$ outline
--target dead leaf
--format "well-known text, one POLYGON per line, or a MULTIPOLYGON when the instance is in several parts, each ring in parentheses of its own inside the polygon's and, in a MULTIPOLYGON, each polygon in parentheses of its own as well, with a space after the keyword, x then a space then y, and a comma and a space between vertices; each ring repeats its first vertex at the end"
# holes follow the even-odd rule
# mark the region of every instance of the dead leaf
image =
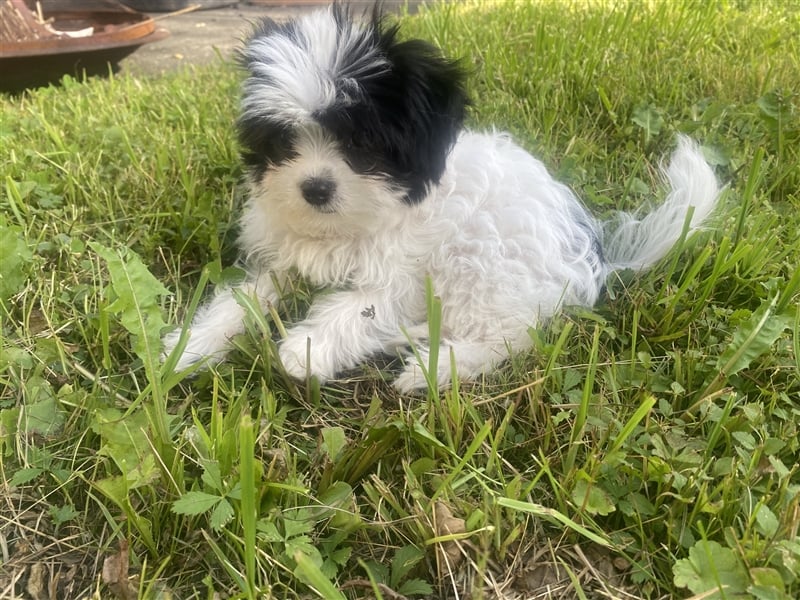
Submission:
MULTIPOLYGON (((448 506, 442 502, 436 501, 434 508, 434 523, 435 533, 437 537, 463 533, 466 531, 464 519, 457 518, 453 516, 448 506)), ((450 571, 452 571, 456 568, 463 558, 460 541, 456 540, 449 540, 438 543, 437 550, 440 554, 440 559, 444 561, 450 571)))
POLYGON ((121 600, 131 600, 137 597, 137 587, 134 582, 130 580, 128 571, 129 561, 128 544, 126 540, 120 540, 118 553, 105 559, 103 564, 102 575, 102 580, 109 588, 114 595, 121 600))
POLYGON ((27 592, 33 600, 46 600, 50 597, 47 592, 47 587, 45 570, 43 562, 36 562, 31 565, 29 572, 26 588, 27 592))

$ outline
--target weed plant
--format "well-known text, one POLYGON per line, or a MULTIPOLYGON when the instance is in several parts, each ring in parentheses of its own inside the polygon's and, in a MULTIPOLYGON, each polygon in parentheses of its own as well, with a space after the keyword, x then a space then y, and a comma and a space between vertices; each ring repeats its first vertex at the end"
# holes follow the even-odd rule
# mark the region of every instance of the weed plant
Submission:
MULTIPOLYGON (((614 275, 595 310, 571 310, 530 332, 535 346, 479 382, 402 398, 391 390, 385 365, 369 365, 328 386, 288 380, 275 356, 275 342, 307 306, 311 292, 299 283, 285 303, 263 316, 247 297, 248 333, 236 339, 232 360, 189 378, 160 363, 160 336, 192 312, 210 284, 236 278, 235 225, 243 191, 233 128, 241 73, 227 63, 148 80, 114 75, 0 98, 0 597, 117 598, 676 598, 800 598, 800 440, 800 94, 800 9, 784 2, 483 2, 436 5, 404 19, 406 35, 423 35, 462 59, 473 75, 471 127, 507 129, 600 214, 655 201, 656 167, 679 131, 696 138, 727 187, 722 208, 709 228, 685 241, 649 273, 614 275)), ((434 289, 429 296, 432 336, 438 335, 434 289)))

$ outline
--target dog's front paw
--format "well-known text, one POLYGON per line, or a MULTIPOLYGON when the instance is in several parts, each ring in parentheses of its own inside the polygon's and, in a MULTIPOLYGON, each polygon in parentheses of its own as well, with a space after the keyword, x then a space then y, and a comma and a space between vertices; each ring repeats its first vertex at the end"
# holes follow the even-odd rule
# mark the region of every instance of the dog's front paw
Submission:
MULTIPOLYGON (((195 330, 189 330, 189 338, 175 366, 175 371, 182 371, 202 361, 209 365, 218 363, 224 358, 228 350, 227 340, 216 335, 212 332, 199 328, 195 330)), ((178 329, 165 335, 162 339, 163 348, 162 355, 162 362, 167 360, 179 343, 182 331, 178 329)))
POLYGON ((161 357, 163 363, 179 343, 181 333, 180 329, 177 329, 163 336, 162 341, 162 353, 161 357))
POLYGON ((309 375, 316 376, 319 381, 325 381, 332 378, 336 375, 337 367, 329 352, 322 343, 315 343, 314 338, 308 331, 291 331, 281 343, 279 349, 279 357, 288 375, 296 379, 303 380, 309 375))
MULTIPOLYGON (((410 346, 405 354, 405 366, 403 370, 393 382, 393 386, 402 393, 411 393, 426 389, 429 383, 421 364, 426 370, 430 369, 430 350, 425 346, 415 343, 416 355, 410 346)), ((442 346, 439 351, 438 364, 434 366, 434 372, 435 386, 440 389, 447 386, 451 381, 451 368, 449 355, 446 346, 442 346)))
POLYGON ((414 363, 412 364, 407 364, 401 373, 397 376, 393 382, 394 388, 403 394, 407 394, 417 392, 426 389, 428 385, 424 373, 418 364, 414 363))

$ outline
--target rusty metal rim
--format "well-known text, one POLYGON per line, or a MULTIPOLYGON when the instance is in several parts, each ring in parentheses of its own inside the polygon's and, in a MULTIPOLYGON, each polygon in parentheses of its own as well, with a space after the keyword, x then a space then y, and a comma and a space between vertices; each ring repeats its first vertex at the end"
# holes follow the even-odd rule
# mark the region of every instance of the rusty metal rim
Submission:
POLYGON ((158 39, 163 39, 167 34, 165 30, 156 28, 152 18, 134 11, 62 11, 49 14, 57 23, 79 19, 94 23, 98 26, 109 25, 122 25, 112 31, 100 32, 87 37, 71 38, 66 36, 10 43, 0 43, 0 58, 19 58, 33 56, 51 55, 109 49, 129 45, 138 45, 158 39))

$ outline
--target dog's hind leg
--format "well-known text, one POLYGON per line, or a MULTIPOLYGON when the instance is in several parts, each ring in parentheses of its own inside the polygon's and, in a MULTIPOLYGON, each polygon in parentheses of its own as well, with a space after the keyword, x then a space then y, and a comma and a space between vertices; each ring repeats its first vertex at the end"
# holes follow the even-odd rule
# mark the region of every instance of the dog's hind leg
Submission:
MULTIPOLYGON (((442 388, 451 383, 453 370, 459 380, 474 380, 491 371, 515 353, 530 347, 531 341, 526 333, 525 337, 520 336, 518 340, 468 341, 445 340, 440 344, 435 376, 438 388, 442 388)), ((421 343, 415 347, 420 360, 412 353, 406 359, 406 365, 402 373, 395 379, 394 386, 397 390, 405 393, 426 388, 428 384, 420 361, 426 370, 430 370, 430 347, 421 343)))

